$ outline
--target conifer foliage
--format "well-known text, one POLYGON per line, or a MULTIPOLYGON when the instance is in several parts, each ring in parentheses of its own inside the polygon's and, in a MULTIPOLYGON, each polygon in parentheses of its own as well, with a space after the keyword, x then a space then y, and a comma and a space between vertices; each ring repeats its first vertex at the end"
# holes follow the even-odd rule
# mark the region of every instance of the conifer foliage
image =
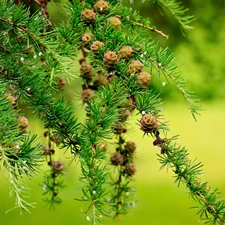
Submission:
MULTIPOLYGON (((27 190, 21 180, 24 175, 32 179, 33 175, 40 171, 40 166, 47 162, 49 169, 44 175, 44 182, 43 187, 45 200, 51 208, 62 201, 60 197, 60 191, 64 186, 64 176, 65 164, 72 163, 79 163, 81 169, 80 180, 83 195, 78 200, 84 202, 85 207, 84 212, 86 219, 91 221, 93 225, 102 224, 102 218, 109 217, 115 217, 128 212, 129 208, 135 205, 134 190, 132 183, 137 169, 135 163, 135 152, 138 147, 134 140, 127 140, 126 134, 128 130, 127 120, 138 113, 141 118, 137 123, 137 129, 141 129, 144 135, 148 135, 154 139, 153 146, 159 146, 161 151, 158 155, 159 161, 163 167, 171 168, 175 174, 177 184, 183 183, 189 189, 191 197, 199 203, 199 216, 208 223, 215 224, 224 224, 225 214, 225 201, 221 199, 216 190, 210 189, 208 184, 200 181, 199 177, 202 172, 202 164, 189 159, 187 149, 175 143, 176 137, 169 138, 161 137, 168 128, 166 123, 162 120, 161 109, 162 101, 159 97, 158 93, 152 90, 151 83, 156 79, 161 79, 162 75, 173 82, 181 92, 193 116, 199 113, 199 103, 191 91, 187 90, 185 81, 176 65, 173 54, 169 48, 163 49, 154 40, 154 35, 160 35, 164 38, 169 38, 163 32, 151 26, 149 21, 141 17, 139 13, 128 8, 121 1, 113 0, 74 0, 67 2, 67 18, 61 25, 55 25, 50 21, 47 6, 48 0, 33 0, 29 4, 37 3, 40 8, 37 12, 32 14, 20 0, 15 2, 3 0, 0 4, 0 109, 0 158, 2 166, 8 175, 12 190, 16 200, 15 207, 28 212, 34 204, 27 202, 27 190), (61 96, 65 83, 82 80, 82 89, 80 96, 84 106, 86 115, 84 123, 78 122, 75 108, 61 96), (33 116, 44 123, 43 132, 47 142, 37 144, 36 137, 31 135, 28 130, 29 121, 24 115, 24 108, 31 109, 33 116), (67 149, 73 158, 69 162, 58 160, 54 154, 61 149, 67 149), (79 75, 74 71, 75 61, 79 61, 79 75)), ((174 13, 175 17, 181 24, 184 30, 188 30, 193 17, 185 16, 186 11, 179 2, 159 0, 155 2, 174 13)))

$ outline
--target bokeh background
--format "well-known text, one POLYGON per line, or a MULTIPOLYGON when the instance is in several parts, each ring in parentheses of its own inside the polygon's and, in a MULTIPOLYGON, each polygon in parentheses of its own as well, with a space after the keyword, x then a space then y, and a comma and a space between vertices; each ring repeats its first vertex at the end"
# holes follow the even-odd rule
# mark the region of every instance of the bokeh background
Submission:
MULTIPOLYGON (((149 17, 152 24, 170 36, 170 40, 165 40, 156 34, 152 36, 160 42, 162 46, 168 46, 174 51, 183 76, 189 80, 188 88, 196 92, 197 96, 202 99, 203 112, 197 118, 199 122, 195 122, 186 106, 182 96, 168 85, 158 88, 165 102, 163 110, 166 120, 169 120, 170 130, 168 136, 180 134, 179 143, 186 146, 189 150, 191 159, 196 159, 203 162, 205 172, 202 176, 202 181, 208 181, 211 189, 217 188, 221 195, 225 197, 225 79, 225 0, 212 1, 208 0, 183 0, 185 6, 191 9, 187 13, 195 15, 196 20, 191 24, 196 28, 182 36, 179 25, 168 13, 158 11, 157 7, 153 7, 151 0, 147 1, 135 0, 132 9, 138 9, 144 17, 149 17)), ((137 153, 137 172, 134 185, 137 191, 136 207, 132 208, 129 214, 118 220, 108 220, 103 224, 134 225, 138 224, 149 225, 196 225, 201 223, 198 216, 192 207, 197 205, 188 197, 188 190, 182 185, 178 188, 174 181, 172 171, 159 170, 160 165, 157 159, 158 148, 152 146, 152 139, 144 136, 135 125, 136 121, 131 119, 130 124, 131 130, 128 135, 128 139, 137 141, 138 148, 137 153)), ((24 179, 25 183, 30 187, 31 194, 30 201, 37 202, 36 207, 30 215, 24 212, 22 216, 17 209, 5 214, 14 204, 14 197, 9 198, 10 189, 8 181, 3 168, 0 174, 0 212, 1 224, 8 225, 41 225, 67 225, 71 224, 82 225, 90 224, 82 214, 82 203, 75 201, 74 198, 79 197, 80 191, 76 188, 80 185, 78 181, 79 169, 78 165, 67 166, 65 179, 67 186, 61 193, 64 202, 54 211, 50 211, 42 200, 42 182, 43 178, 40 174, 32 180, 24 179)), ((50 14, 53 21, 60 22, 60 15, 63 15, 63 3, 51 1, 49 5, 50 14)), ((72 87, 67 86, 65 95, 73 101, 74 105, 80 107, 77 95, 80 83, 76 82, 72 87)), ((39 132, 41 141, 40 122, 32 120, 29 125, 33 132, 39 132)), ((63 157, 63 151, 58 157, 63 157)))

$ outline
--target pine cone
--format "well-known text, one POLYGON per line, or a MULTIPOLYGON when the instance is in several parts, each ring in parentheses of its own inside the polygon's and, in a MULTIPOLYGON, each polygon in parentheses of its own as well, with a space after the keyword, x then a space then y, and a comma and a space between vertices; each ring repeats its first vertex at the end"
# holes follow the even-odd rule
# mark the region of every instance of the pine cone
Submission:
POLYGON ((108 12, 109 7, 107 2, 103 0, 99 0, 101 1, 96 2, 94 6, 93 7, 94 11, 99 13, 100 14, 104 14, 108 12))
POLYGON ((99 41, 97 41, 93 42, 93 44, 91 46, 91 52, 95 54, 99 52, 100 49, 101 51, 102 47, 103 49, 104 43, 99 41))
POLYGON ((121 21, 116 17, 112 17, 108 19, 109 24, 115 29, 118 30, 122 29, 121 28, 121 21))
POLYGON ((94 86, 97 87, 101 86, 105 86, 108 82, 107 78, 103 75, 99 75, 94 82, 94 86))
POLYGON ((60 135, 56 133, 54 133, 50 136, 50 140, 54 142, 54 144, 55 142, 57 146, 60 145, 60 144, 62 140, 60 135))
POLYGON ((133 97, 129 97, 127 100, 127 102, 125 106, 131 113, 134 109, 135 109, 137 104, 136 105, 135 98, 133 97))
POLYGON ((46 156, 49 155, 53 155, 55 152, 55 150, 46 146, 43 146, 43 151, 42 155, 46 156))
POLYGON ((80 76, 85 79, 87 80, 91 80, 93 75, 93 69, 90 63, 83 62, 85 63, 82 63, 80 70, 80 76))
POLYGON ((132 73, 137 73, 141 72, 142 68, 143 68, 143 64, 138 60, 136 60, 132 61, 132 62, 129 66, 129 71, 132 73))
POLYGON ((104 57, 103 61, 105 66, 108 67, 113 67, 117 64, 119 60, 118 61, 118 57, 116 53, 112 51, 107 51, 104 55, 104 57))
POLYGON ((95 96, 94 92, 90 89, 86 89, 84 90, 83 90, 81 94, 82 100, 84 103, 88 103, 89 99, 93 98, 95 96))
POLYGON ((127 131, 127 130, 123 125, 122 123, 117 123, 115 128, 114 129, 114 133, 116 134, 120 134, 128 132, 127 131))
POLYGON ((90 45, 90 44, 93 38, 91 34, 87 33, 88 34, 84 34, 84 36, 82 38, 82 42, 86 48, 87 47, 90 45))
POLYGON ((111 164, 114 165, 122 165, 124 160, 124 158, 122 154, 118 152, 116 152, 112 154, 110 158, 111 164))
POLYGON ((122 111, 119 112, 120 116, 120 121, 125 121, 130 117, 131 113, 128 109, 124 108, 120 110, 122 111))
POLYGON ((17 100, 18 99, 11 94, 8 94, 8 97, 7 98, 9 101, 13 106, 16 105, 17 100))
POLYGON ((130 142, 127 142, 125 146, 124 147, 124 148, 126 151, 127 152, 130 154, 133 154, 135 152, 136 148, 136 143, 132 141, 128 141, 130 142))
POLYGON ((121 59, 130 60, 132 57, 133 53, 133 49, 129 46, 123 46, 125 47, 121 47, 123 48, 119 50, 118 54, 121 59))
POLYGON ((136 172, 136 166, 132 163, 127 163, 125 166, 124 173, 128 176, 133 176, 136 172))
POLYGON ((146 90, 146 88, 147 90, 150 84, 151 79, 151 75, 146 72, 140 72, 138 76, 137 77, 136 81, 137 81, 139 87, 141 87, 141 88, 146 90))
POLYGON ((64 163, 60 161, 53 161, 51 167, 52 167, 52 171, 55 173, 59 174, 63 172, 64 170, 64 163))
POLYGON ((95 15, 94 11, 89 9, 84 9, 86 10, 82 11, 81 18, 84 23, 89 24, 94 23, 95 19, 95 15))
POLYGON ((141 130, 145 132, 146 133, 151 133, 155 131, 158 127, 158 123, 156 119, 153 115, 149 114, 145 114, 141 119, 140 124, 141 130))
POLYGON ((62 78, 58 78, 57 81, 59 89, 62 89, 66 84, 66 80, 65 79, 61 77, 62 78))
POLYGON ((17 121, 20 129, 23 131, 26 129, 27 129, 29 123, 27 118, 23 116, 21 116, 17 118, 17 121))

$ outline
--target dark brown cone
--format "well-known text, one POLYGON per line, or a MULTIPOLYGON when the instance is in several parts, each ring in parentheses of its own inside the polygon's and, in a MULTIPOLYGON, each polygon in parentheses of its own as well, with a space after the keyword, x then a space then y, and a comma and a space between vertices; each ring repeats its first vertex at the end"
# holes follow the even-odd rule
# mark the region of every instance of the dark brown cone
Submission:
POLYGON ((124 173, 128 176, 133 176, 136 172, 136 166, 132 163, 127 163, 125 166, 124 173))
POLYGON ((80 68, 80 76, 85 79, 87 80, 91 80, 93 75, 93 69, 90 63, 88 63, 84 62, 84 64, 83 62, 80 68))
POLYGON ((114 154, 113 152, 110 158, 111 164, 114 165, 122 165, 124 160, 124 158, 122 154, 118 152, 114 152, 114 154))
POLYGON ((90 89, 86 89, 82 91, 81 96, 83 102, 86 103, 90 100, 89 99, 93 98, 95 96, 94 92, 90 89))
POLYGON ((136 143, 132 141, 128 141, 124 147, 125 151, 129 153, 129 154, 133 154, 135 152, 136 148, 136 143))

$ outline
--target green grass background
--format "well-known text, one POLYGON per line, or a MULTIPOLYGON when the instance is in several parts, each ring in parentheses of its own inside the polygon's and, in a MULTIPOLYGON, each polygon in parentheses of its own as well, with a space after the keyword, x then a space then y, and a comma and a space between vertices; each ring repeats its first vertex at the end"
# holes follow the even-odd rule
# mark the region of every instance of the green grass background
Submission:
MULTIPOLYGON (((182 185, 178 188, 173 179, 173 174, 171 171, 159 170, 160 166, 156 155, 160 150, 156 147, 152 146, 152 138, 143 135, 137 126, 131 129, 128 139, 133 140, 137 140, 137 173, 134 179, 137 192, 136 202, 136 207, 132 208, 127 216, 120 217, 120 220, 107 220, 104 224, 137 225, 137 224, 150 225, 161 225, 165 224, 170 225, 195 225, 199 224, 199 218, 191 207, 197 204, 188 198, 188 190, 182 185)), ((176 134, 180 134, 179 143, 186 146, 189 150, 191 159, 197 159, 203 162, 205 172, 202 177, 202 181, 208 181, 212 189, 217 188, 225 197, 225 165, 224 161, 225 155, 225 139, 224 134, 225 116, 225 108, 224 101, 207 104, 203 104, 204 110, 196 123, 185 106, 182 102, 166 104, 163 112, 170 125, 171 132, 168 132, 168 137, 176 134)), ((67 168, 65 180, 66 180, 67 186, 62 192, 63 203, 52 212, 47 208, 42 200, 42 190, 41 183, 43 178, 40 176, 34 177, 33 181, 25 180, 27 185, 31 188, 31 196, 29 200, 37 203, 36 208, 32 210, 31 214, 24 213, 21 216, 19 210, 14 210, 6 214, 4 213, 14 206, 14 198, 9 198, 9 185, 3 170, 0 175, 1 188, 0 189, 0 212, 1 224, 8 225, 26 225, 30 224, 34 225, 47 224, 62 225, 76 224, 83 225, 90 224, 83 215, 82 210, 82 203, 75 201, 74 198, 79 196, 80 191, 76 187, 81 184, 78 181, 79 169, 74 165, 67 168)), ((130 127, 137 122, 135 121, 130 121, 130 127)), ((30 126, 36 126, 36 123, 31 124, 30 126)))

